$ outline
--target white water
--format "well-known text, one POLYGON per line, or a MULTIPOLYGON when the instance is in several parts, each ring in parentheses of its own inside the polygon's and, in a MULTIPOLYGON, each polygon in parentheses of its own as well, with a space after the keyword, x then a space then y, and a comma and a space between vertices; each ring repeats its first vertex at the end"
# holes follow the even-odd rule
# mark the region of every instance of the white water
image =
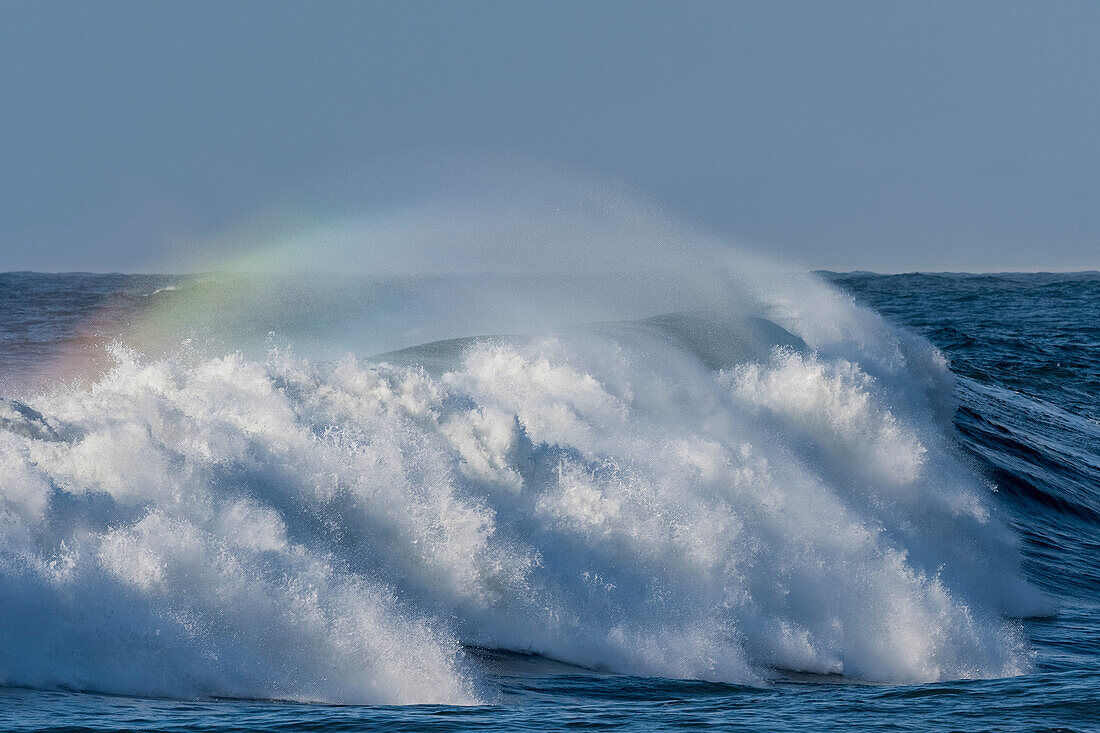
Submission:
MULTIPOLYGON (((899 332, 809 277, 753 277, 737 271, 711 324, 743 330, 745 317, 767 315, 793 334, 796 347, 756 343, 720 365, 700 356, 723 349, 721 329, 684 332, 622 323, 516 339, 459 342, 424 368, 414 350, 384 359, 307 360, 290 354, 145 357, 120 347, 114 369, 94 383, 62 386, 0 409, 0 683, 183 697, 214 695, 355 702, 468 703, 492 697, 464 644, 529 652, 614 672, 759 684, 775 668, 897 682, 1020 674, 1028 668, 1028 651, 1009 616, 1040 611, 1043 600, 1022 581, 1012 537, 993 513, 984 483, 955 452, 949 436, 951 375, 941 356, 923 341, 899 332)), ((630 315, 647 316, 641 296, 629 304, 630 315)))

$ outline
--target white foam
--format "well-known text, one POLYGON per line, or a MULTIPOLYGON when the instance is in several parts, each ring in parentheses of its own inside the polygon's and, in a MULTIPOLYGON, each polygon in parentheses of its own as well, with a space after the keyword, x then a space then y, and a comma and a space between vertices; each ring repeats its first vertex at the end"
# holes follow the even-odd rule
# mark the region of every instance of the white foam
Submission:
POLYGON ((713 372, 680 346, 585 334, 470 346, 457 367, 441 373, 362 361, 310 362, 272 353, 266 358, 154 359, 119 349, 117 366, 95 385, 66 387, 31 400, 40 417, 7 410, 8 429, 0 433, 0 682, 173 696, 219 695, 340 701, 469 703, 483 683, 460 643, 526 651, 611 671, 756 683, 772 667, 899 682, 1020 674, 1028 668, 1028 651, 1008 616, 1034 612, 1043 601, 1021 579, 1011 536, 997 519, 981 482, 955 457, 940 417, 951 376, 935 350, 840 300, 827 313, 850 323, 822 324, 809 297, 781 321, 813 347, 713 372))
POLYGON ((943 355, 810 277, 782 273, 611 196, 558 201, 540 191, 532 208, 514 210, 502 195, 488 212, 464 205, 359 221, 333 235, 307 231, 289 263, 270 253, 248 259, 275 270, 322 264, 372 273, 369 283, 323 276, 205 281, 156 315, 145 344, 194 339, 177 355, 116 349, 117 366, 93 383, 63 386, 20 403, 0 403, 0 683, 176 696, 231 695, 338 701, 471 703, 492 694, 463 644, 532 652, 577 664, 630 673, 753 683, 779 668, 896 682, 1013 675, 1028 669, 1028 651, 1011 617, 1044 609, 1044 600, 1022 580, 1013 537, 999 520, 982 481, 957 455, 951 439, 952 378, 943 355), (533 338, 468 340, 391 354, 387 365, 353 357, 326 361, 335 349, 377 354, 425 340, 525 333, 533 338), (571 328, 582 321, 636 319, 676 310, 709 310, 716 322, 691 325, 695 316, 571 328), (256 349, 279 324, 306 359, 256 349))

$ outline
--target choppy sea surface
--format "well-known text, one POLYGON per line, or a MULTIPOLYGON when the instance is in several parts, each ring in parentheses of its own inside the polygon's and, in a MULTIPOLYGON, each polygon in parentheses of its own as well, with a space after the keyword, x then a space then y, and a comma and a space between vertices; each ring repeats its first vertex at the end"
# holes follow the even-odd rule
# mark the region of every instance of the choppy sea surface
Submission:
POLYGON ((0 724, 5 731, 605 729, 1089 731, 1100 723, 1100 274, 819 274, 794 280, 759 277, 704 298, 633 299, 583 280, 548 292, 563 320, 533 328, 493 294, 530 292, 531 284, 481 279, 461 287, 431 279, 263 282, 162 276, 8 273, 0 277, 0 724))

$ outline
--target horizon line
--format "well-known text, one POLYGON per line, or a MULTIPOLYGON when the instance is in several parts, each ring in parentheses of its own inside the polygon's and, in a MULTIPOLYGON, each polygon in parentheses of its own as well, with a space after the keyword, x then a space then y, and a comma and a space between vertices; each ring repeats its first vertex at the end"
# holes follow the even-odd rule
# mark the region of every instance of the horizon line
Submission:
MULTIPOLYGON (((256 275, 305 274, 368 275, 372 273, 350 273, 320 268, 312 268, 294 271, 267 271, 261 270, 252 272, 229 269, 223 270, 215 269, 199 271, 155 271, 87 270, 39 270, 25 269, 0 271, 0 275, 30 274, 41 275, 111 275, 134 276, 188 277, 219 274, 256 275)), ((861 268, 847 269, 817 268, 805 268, 806 274, 899 276, 904 275, 1030 275, 1049 274, 1053 275, 1100 274, 1100 268, 1009 269, 1003 270, 929 270, 921 269, 899 270, 870 270, 861 268)), ((447 275, 453 273, 434 272, 430 273, 380 273, 379 277, 406 277, 447 275)), ((487 271, 455 273, 468 276, 487 274, 519 275, 530 274, 549 274, 533 272, 500 272, 487 271)), ((802 268, 777 268, 791 271, 802 268)))

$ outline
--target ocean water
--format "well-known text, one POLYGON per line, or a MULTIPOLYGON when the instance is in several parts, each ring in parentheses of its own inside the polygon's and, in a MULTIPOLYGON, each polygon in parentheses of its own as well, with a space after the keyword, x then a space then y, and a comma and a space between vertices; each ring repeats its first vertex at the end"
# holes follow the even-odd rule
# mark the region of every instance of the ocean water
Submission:
POLYGON ((0 273, 0 730, 65 730, 674 729, 711 726, 735 730, 1097 730, 1100 721, 1100 274, 948 275, 653 273, 638 269, 620 276, 174 276, 0 273))

